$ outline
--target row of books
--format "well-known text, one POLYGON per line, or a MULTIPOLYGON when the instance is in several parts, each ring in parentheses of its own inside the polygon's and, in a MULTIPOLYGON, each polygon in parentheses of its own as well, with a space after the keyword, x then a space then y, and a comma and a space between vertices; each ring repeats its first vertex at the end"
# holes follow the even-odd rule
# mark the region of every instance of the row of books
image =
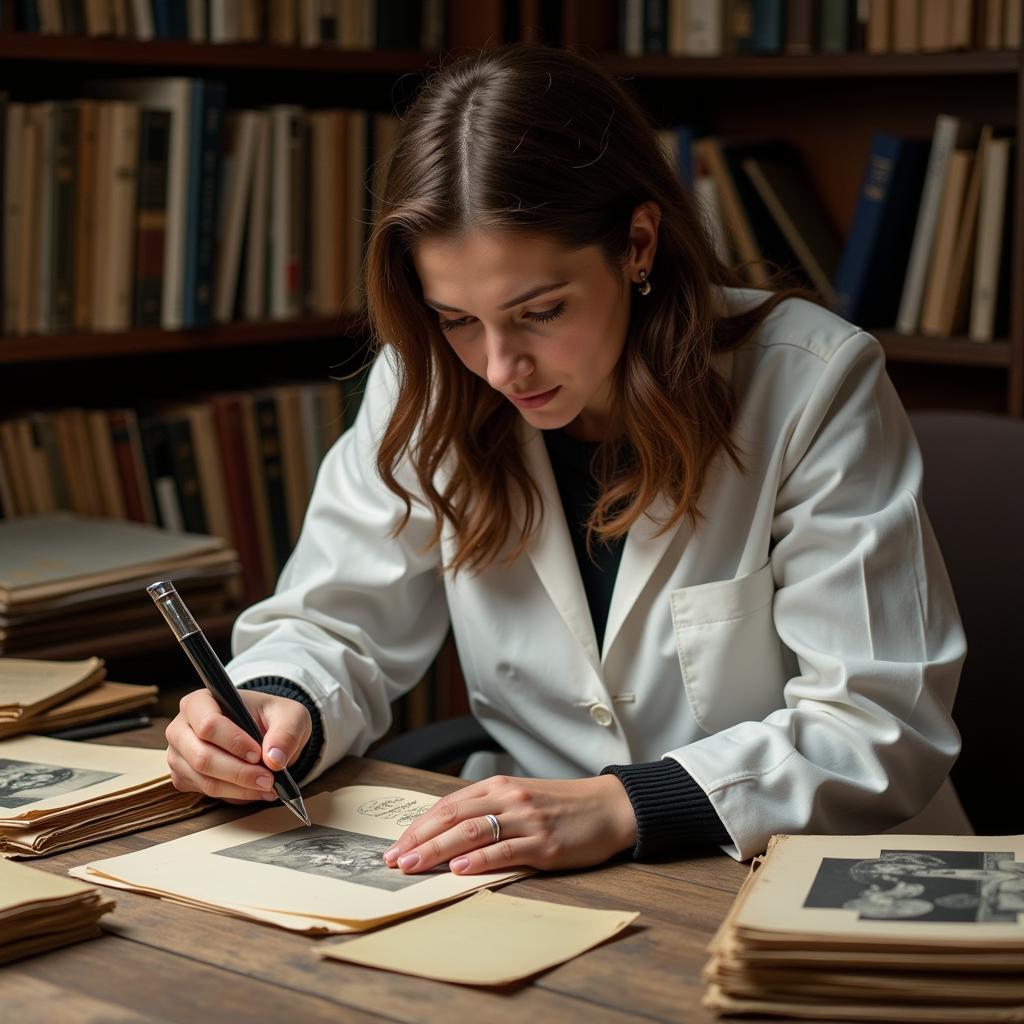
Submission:
POLYGON ((932 53, 961 50, 1019 48, 1021 44, 1021 6, 1018 0, 618 0, 618 44, 624 55, 667 54, 674 56, 773 55, 804 55, 814 53, 932 53))
POLYGON ((224 84, 202 79, 158 78, 96 84, 97 98, 23 103, 0 95, 2 177, 0 309, 4 334, 123 331, 133 327, 191 328, 233 320, 285 320, 307 315, 328 316, 357 311, 361 304, 361 261, 375 202, 399 124, 397 117, 358 110, 307 110, 294 105, 226 112, 224 84))
POLYGON ((171 532, 218 537, 239 553, 246 597, 255 601, 269 593, 298 536, 320 459, 344 428, 342 388, 337 382, 274 385, 253 391, 224 392, 141 411, 131 408, 103 409, 70 408, 34 411, 0 420, 0 498, 4 519, 37 516, 65 509, 82 516, 153 524, 171 532))
POLYGON ((310 47, 327 46, 350 50, 382 49, 436 51, 442 46, 444 35, 444 0, 17 0, 6 13, 0 3, 0 30, 18 30, 53 35, 77 35, 146 40, 160 39, 223 44, 254 43, 310 47))
POLYGON ((662 133, 662 143, 700 200, 720 255, 742 265, 752 286, 766 286, 772 266, 788 271, 795 282, 812 286, 837 313, 865 328, 895 328, 900 334, 945 337, 965 335, 973 341, 988 342, 1007 333, 1010 308, 1009 282, 1015 142, 992 127, 945 114, 937 116, 931 141, 878 133, 873 137, 852 222, 844 242, 815 190, 798 151, 786 141, 699 137, 688 126, 662 133))

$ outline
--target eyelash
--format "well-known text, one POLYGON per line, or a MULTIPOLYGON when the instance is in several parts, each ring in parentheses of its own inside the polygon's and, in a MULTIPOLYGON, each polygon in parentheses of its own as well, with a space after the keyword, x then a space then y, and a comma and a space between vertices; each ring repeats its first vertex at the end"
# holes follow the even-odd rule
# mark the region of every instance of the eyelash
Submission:
MULTIPOLYGON (((565 302, 563 301, 551 309, 546 311, 527 315, 532 322, 545 323, 551 322, 562 315, 565 309, 565 302)), ((442 331, 447 332, 463 326, 467 323, 467 317, 453 320, 439 320, 439 326, 442 331)))

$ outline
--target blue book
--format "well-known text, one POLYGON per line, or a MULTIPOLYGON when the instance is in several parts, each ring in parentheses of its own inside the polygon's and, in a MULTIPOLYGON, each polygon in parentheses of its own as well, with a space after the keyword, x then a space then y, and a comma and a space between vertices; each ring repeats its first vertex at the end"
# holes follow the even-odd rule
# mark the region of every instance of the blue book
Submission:
POLYGON ((785 40, 785 10, 783 0, 754 0, 753 15, 753 28, 751 46, 753 52, 759 54, 777 54, 783 51, 785 40))
POLYGON ((212 321, 212 302, 217 214, 225 98, 225 87, 222 83, 197 79, 193 81, 190 113, 186 210, 184 248, 183 327, 207 327, 212 321))
POLYGON ((878 132, 873 138, 851 227, 840 258, 834 281, 839 315, 863 327, 891 327, 896 320, 926 170, 930 141, 902 138, 878 132))
POLYGON ((159 39, 165 39, 188 40, 188 26, 187 5, 185 0, 152 0, 154 35, 159 39))
POLYGON ((679 126, 675 129, 676 147, 676 157, 678 165, 680 179, 687 188, 692 191, 694 186, 694 169, 692 151, 692 143, 695 137, 695 129, 691 126, 679 126))

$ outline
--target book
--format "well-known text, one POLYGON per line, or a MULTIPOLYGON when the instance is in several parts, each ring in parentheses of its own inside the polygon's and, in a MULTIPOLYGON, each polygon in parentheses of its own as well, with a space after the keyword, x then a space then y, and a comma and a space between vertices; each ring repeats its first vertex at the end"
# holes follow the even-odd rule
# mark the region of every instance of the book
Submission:
POLYGON ((968 182, 975 159, 971 149, 957 149, 951 154, 939 208, 932 254, 921 313, 919 329, 924 335, 945 336, 942 308, 947 291, 952 287, 951 275, 957 233, 964 211, 968 182))
POLYGON ((984 177, 982 186, 978 217, 977 256, 974 263, 968 334, 971 341, 984 342, 993 340, 995 330, 997 304, 1000 298, 1001 270, 1005 271, 1009 261, 1009 254, 1004 243, 1010 232, 1008 209, 1012 141, 1007 138, 995 138, 990 141, 983 171, 984 177))
POLYGON ((935 121, 925 177, 917 212, 913 238, 904 279, 895 330, 903 334, 914 334, 918 329, 941 203, 951 156, 955 149, 976 145, 979 130, 971 123, 955 116, 940 114, 935 121))
POLYGON ((895 321, 914 232, 917 206, 925 177, 929 148, 927 141, 904 138, 877 132, 873 137, 854 214, 835 275, 836 312, 850 321, 870 328, 891 326, 895 321))
POLYGON ((993 135, 992 125, 984 125, 981 130, 979 141, 972 163, 960 217, 958 221, 946 287, 942 294, 936 321, 926 326, 923 321, 922 328, 932 327, 937 335, 946 337, 962 334, 966 329, 970 276, 974 263, 981 190, 988 149, 993 135))
POLYGON ((756 156, 745 159, 741 166, 750 179, 810 282, 831 308, 835 308, 836 298, 832 283, 841 251, 838 235, 803 165, 793 150, 787 155, 773 158, 756 156))
POLYGON ((141 111, 138 203, 136 220, 133 323, 137 326, 160 326, 163 305, 164 267, 167 225, 168 165, 171 129, 171 111, 148 109, 141 111))

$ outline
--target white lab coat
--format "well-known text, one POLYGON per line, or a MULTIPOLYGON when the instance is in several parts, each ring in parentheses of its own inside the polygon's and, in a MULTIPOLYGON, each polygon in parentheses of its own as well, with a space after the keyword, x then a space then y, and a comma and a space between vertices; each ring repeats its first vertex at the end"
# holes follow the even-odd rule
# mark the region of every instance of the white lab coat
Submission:
MULTIPOLYGON (((864 833, 904 824, 900 831, 967 832, 969 827, 947 777, 960 745, 950 714, 966 646, 947 575, 921 502, 921 460, 908 420, 884 369, 883 351, 873 338, 814 304, 788 299, 764 323, 755 342, 715 360, 732 381, 739 405, 734 429, 747 469, 741 474, 724 455, 713 464, 701 500, 703 519, 696 531, 685 521, 656 537, 660 502, 630 529, 616 579, 600 651, 542 435, 521 421, 526 462, 543 498, 544 518, 525 555, 508 568, 495 563, 481 574, 441 575, 438 566, 452 554, 451 538, 424 552, 434 523, 420 504, 398 539, 388 539, 403 507, 375 473, 375 449, 395 391, 388 358, 377 359, 355 424, 323 460, 299 541, 273 595, 244 612, 236 623, 229 673, 236 684, 267 673, 289 678, 310 692, 322 714, 326 741, 311 777, 348 753, 360 754, 390 726, 389 704, 420 679, 452 625, 473 713, 510 754, 517 773, 554 779, 594 775, 608 764, 675 758, 706 792, 733 840, 725 849, 742 860, 758 853, 775 832, 864 833)), ((766 293, 731 288, 723 294, 732 308, 750 306, 766 293)), ((410 472, 401 477, 415 494, 410 472)))

